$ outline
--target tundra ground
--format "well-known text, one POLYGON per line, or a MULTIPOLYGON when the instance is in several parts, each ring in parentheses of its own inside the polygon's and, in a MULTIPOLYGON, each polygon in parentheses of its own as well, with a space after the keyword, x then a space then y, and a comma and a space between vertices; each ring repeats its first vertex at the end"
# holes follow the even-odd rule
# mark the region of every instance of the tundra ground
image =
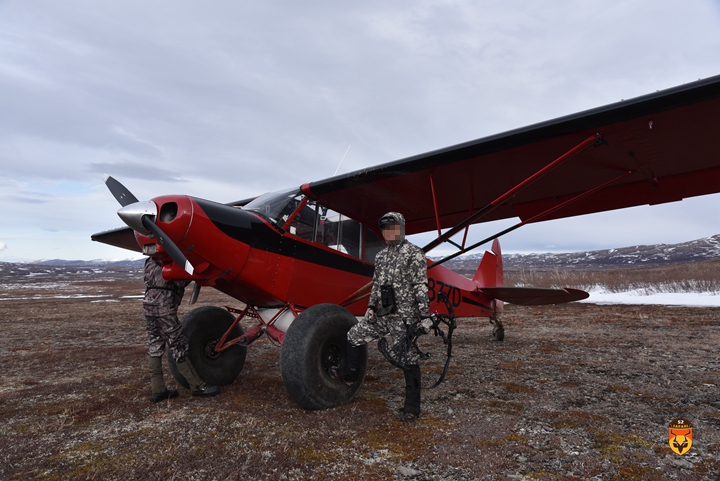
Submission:
MULTIPOLYGON (((324 411, 305 412, 292 402, 284 388, 278 366, 280 348, 263 337, 248 349, 246 365, 237 380, 212 399, 197 399, 181 388, 181 397, 157 404, 150 403, 149 378, 146 368, 144 320, 141 314, 142 283, 136 272, 104 273, 75 273, 0 278, 0 478, 11 480, 109 479, 113 480, 182 479, 358 480, 364 479, 468 480, 481 479, 673 479, 698 480, 720 478, 719 309, 578 304, 541 307, 505 306, 506 341, 493 342, 487 319, 463 319, 455 332, 452 363, 446 380, 439 388, 423 391, 423 413, 414 428, 398 422, 394 415, 403 397, 403 374, 384 360, 374 345, 369 348, 369 370, 363 388, 351 404, 324 411), (677 418, 689 419, 694 427, 693 445, 682 457, 670 451, 667 424, 677 418)), ((434 355, 423 364, 424 384, 434 384, 444 363, 444 345, 427 335, 422 345, 434 355)), ((239 305, 221 294, 208 290, 202 292, 200 305, 239 305)), ((175 384, 166 369, 168 384, 175 384)))

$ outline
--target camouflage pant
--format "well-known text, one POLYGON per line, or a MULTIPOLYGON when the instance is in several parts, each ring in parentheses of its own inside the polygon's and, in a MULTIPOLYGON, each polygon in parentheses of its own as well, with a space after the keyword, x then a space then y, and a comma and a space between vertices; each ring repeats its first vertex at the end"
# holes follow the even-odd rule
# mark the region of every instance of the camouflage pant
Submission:
POLYGON ((148 337, 148 357, 161 357, 165 351, 166 345, 169 349, 169 354, 177 362, 186 357, 188 350, 188 342, 182 330, 182 325, 179 321, 177 315, 156 316, 146 316, 146 321, 148 337))
MULTIPOLYGON (((407 328, 405 322, 400 318, 387 316, 385 317, 378 317, 376 322, 372 324, 368 323, 364 318, 354 326, 350 330, 347 335, 348 343, 353 346, 360 346, 383 337, 387 337, 388 346, 391 350, 397 347, 399 343, 404 342, 407 336, 407 328)), ((417 364, 419 360, 418 354, 414 349, 410 349, 404 362, 406 364, 417 364)))

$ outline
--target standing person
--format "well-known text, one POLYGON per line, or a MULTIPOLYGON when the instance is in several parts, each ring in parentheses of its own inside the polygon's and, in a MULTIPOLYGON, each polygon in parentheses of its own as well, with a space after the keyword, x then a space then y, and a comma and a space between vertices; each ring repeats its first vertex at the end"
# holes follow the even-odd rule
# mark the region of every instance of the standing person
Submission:
MULTIPOLYGON (((420 248, 405 239, 405 220, 401 213, 389 212, 380 218, 379 227, 388 246, 376 255, 372 290, 370 295, 369 304, 365 317, 347 333, 347 364, 343 367, 331 368, 331 375, 344 381, 353 382, 357 379, 362 353, 362 346, 372 341, 388 335, 392 338, 392 348, 405 341, 408 335, 408 327, 420 319, 421 314, 427 315, 429 308, 426 255, 420 248)), ((418 353, 409 349, 404 360, 405 392, 405 401, 398 418, 405 423, 413 423, 420 414, 421 376, 418 353)))
POLYGON ((188 349, 188 342, 182 330, 182 324, 178 321, 177 311, 183 297, 185 288, 190 281, 165 281, 162 276, 162 266, 160 261, 151 257, 145 261, 144 278, 146 290, 143 302, 143 313, 147 321, 149 368, 151 379, 152 401, 156 403, 166 399, 178 397, 178 391, 167 389, 164 383, 162 365, 162 357, 167 345, 169 355, 173 356, 178 370, 183 377, 188 381, 193 396, 202 396, 209 397, 220 393, 220 387, 207 385, 198 376, 187 357, 188 349))

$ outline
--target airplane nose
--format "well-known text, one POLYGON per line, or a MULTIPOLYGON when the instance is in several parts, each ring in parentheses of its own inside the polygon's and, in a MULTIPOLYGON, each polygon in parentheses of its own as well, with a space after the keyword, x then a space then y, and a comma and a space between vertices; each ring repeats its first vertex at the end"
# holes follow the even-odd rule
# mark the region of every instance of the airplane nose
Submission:
POLYGON ((157 216, 157 205, 151 201, 142 201, 129 204, 118 210, 117 214, 127 225, 137 232, 144 235, 148 235, 150 232, 143 224, 142 220, 143 216, 151 216, 153 221, 154 221, 157 216))

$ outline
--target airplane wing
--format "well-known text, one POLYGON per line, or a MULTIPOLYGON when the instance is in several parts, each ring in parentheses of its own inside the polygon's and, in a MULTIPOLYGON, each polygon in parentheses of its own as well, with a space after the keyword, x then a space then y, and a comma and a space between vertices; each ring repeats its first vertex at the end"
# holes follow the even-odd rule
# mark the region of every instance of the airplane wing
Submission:
POLYGON ((522 221, 534 222, 647 204, 657 204, 675 201, 688 197, 720 192, 720 149, 716 140, 720 137, 720 75, 678 87, 435 151, 303 185, 303 190, 308 196, 345 215, 373 226, 386 211, 399 211, 406 217, 408 234, 456 226, 466 220, 470 214, 500 199, 487 213, 467 224, 517 217, 522 221), (552 163, 574 150, 580 150, 556 165, 552 163), (532 182, 526 180, 544 174, 532 182))
POLYGON ((126 249, 139 252, 143 252, 135 237, 134 232, 130 227, 122 227, 110 230, 109 230, 94 234, 91 236, 91 240, 126 249))

